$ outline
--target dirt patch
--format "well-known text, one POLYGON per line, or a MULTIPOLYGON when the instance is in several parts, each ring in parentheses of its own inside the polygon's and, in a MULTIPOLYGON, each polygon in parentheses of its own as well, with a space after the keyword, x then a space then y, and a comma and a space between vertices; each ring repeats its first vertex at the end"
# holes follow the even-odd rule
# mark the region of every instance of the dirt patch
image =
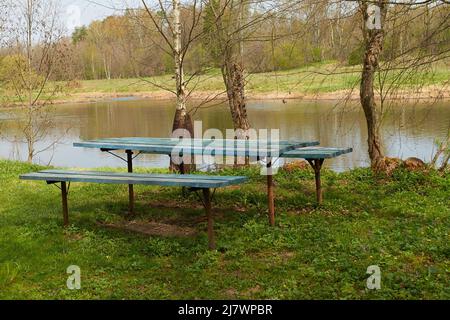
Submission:
POLYGON ((233 288, 230 288, 225 290, 225 294, 228 298, 235 299, 237 298, 239 293, 238 290, 237 290, 233 288))
POLYGON ((402 160, 397 158, 394 158, 386 157, 383 159, 382 170, 389 176, 391 176, 394 171, 402 165, 402 160))
POLYGON ((203 207, 200 203, 196 203, 193 201, 189 201, 183 202, 177 199, 178 200, 171 200, 167 199, 163 201, 160 201, 156 200, 149 203, 150 208, 169 209, 203 209, 203 207))
POLYGON ((176 225, 180 227, 188 227, 195 228, 195 226, 199 223, 201 223, 207 221, 207 219, 206 215, 196 216, 187 216, 183 215, 181 216, 166 216, 158 218, 158 222, 163 224, 176 225))
POLYGON ((78 241, 83 239, 83 235, 79 233, 74 233, 67 231, 65 231, 65 235, 68 240, 74 241, 78 241))
POLYGON ((426 164, 421 159, 413 157, 406 159, 403 163, 404 166, 407 170, 412 171, 422 171, 426 169, 426 164))
MULTIPOLYGON (((202 212, 201 216, 195 217, 189 216, 184 218, 176 217, 170 217, 164 218, 164 222, 168 221, 173 222, 174 220, 179 221, 183 224, 194 224, 206 221, 207 219, 204 213, 204 208, 200 201, 196 202, 189 201, 183 202, 178 200, 174 201, 170 200, 166 200, 164 201, 153 201, 149 203, 149 207, 155 209, 159 209, 163 210, 174 209, 197 210, 202 212)), ((213 198, 213 211, 214 219, 225 219, 230 218, 232 212, 246 212, 248 209, 244 207, 237 204, 230 207, 228 206, 220 206, 220 203, 214 201, 213 198)))
POLYGON ((262 261, 269 264, 280 263, 286 263, 291 259, 295 257, 295 252, 289 251, 281 250, 277 252, 260 252, 256 253, 253 255, 257 260, 262 261))
POLYGON ((244 292, 244 296, 248 297, 252 297, 256 294, 262 291, 262 289, 260 285, 258 283, 257 285, 248 289, 244 292))
POLYGON ((153 236, 172 237, 192 237, 197 235, 197 230, 193 228, 169 224, 162 223, 153 221, 129 221, 131 222, 108 223, 104 223, 98 222, 99 226, 115 229, 127 231, 136 232, 141 234, 153 236))
POLYGON ((310 168, 310 166, 308 162, 302 160, 298 160, 296 161, 290 162, 283 165, 282 170, 286 171, 286 172, 290 173, 296 170, 309 170, 310 168))

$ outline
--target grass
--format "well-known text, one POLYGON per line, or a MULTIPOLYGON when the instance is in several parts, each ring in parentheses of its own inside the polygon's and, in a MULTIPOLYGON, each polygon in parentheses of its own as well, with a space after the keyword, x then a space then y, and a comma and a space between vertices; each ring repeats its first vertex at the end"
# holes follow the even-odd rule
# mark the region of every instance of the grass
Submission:
POLYGON ((208 252, 203 211, 194 195, 183 198, 178 188, 136 187, 138 220, 184 222, 199 230, 199 236, 183 238, 147 236, 102 227, 96 221, 121 222, 127 206, 127 186, 72 184, 69 202, 71 225, 65 231, 61 226, 60 190, 44 183, 18 180, 18 174, 39 170, 43 167, 10 161, 0 161, 0 299, 201 299, 209 298, 302 299, 450 299, 450 250, 449 246, 450 214, 450 174, 418 173, 397 170, 392 177, 376 177, 366 168, 338 174, 330 171, 324 172, 325 204, 317 209, 314 203, 313 173, 308 170, 281 171, 276 177, 277 227, 269 227, 266 212, 264 179, 255 168, 234 170, 226 169, 220 174, 246 174, 251 181, 241 187, 219 190, 214 201, 216 214, 217 251, 208 252), (367 269, 371 265, 379 265, 382 273, 381 290, 373 291, 366 289, 367 269), (81 267, 81 290, 68 290, 66 269, 70 264, 81 267))
MULTIPOLYGON (((352 67, 340 68, 335 72, 355 72, 353 73, 344 73, 332 75, 308 74, 308 72, 326 72, 327 67, 332 69, 332 65, 318 67, 308 67, 274 73, 275 72, 252 74, 248 75, 248 91, 261 93, 278 91, 287 92, 289 91, 294 92, 313 93, 320 92, 332 92, 351 88, 359 82, 359 67, 352 67)), ((92 80, 82 81, 82 86, 77 92, 133 92, 160 91, 158 88, 138 79, 113 79, 111 80, 92 80)), ((197 89, 200 91, 217 91, 224 90, 223 81, 218 71, 213 71, 209 73, 198 77, 199 83, 197 89)), ((425 81, 428 84, 438 84, 447 80, 450 73, 449 69, 439 69, 425 81)), ((172 87, 172 76, 160 76, 146 79, 153 82, 172 87)))
MULTIPOLYGON (((324 62, 286 71, 251 74, 248 77, 247 91, 255 94, 279 92, 311 94, 332 92, 358 87, 360 76, 360 66, 348 67, 338 67, 332 62, 324 62)), ((165 75, 151 78, 137 79, 85 80, 79 82, 79 86, 69 90, 68 94, 87 93, 123 93, 158 92, 163 90, 150 83, 156 83, 161 86, 173 89, 173 79, 171 75, 165 75)), ((201 92, 215 92, 224 90, 223 80, 219 70, 213 69, 205 74, 195 77, 191 85, 195 84, 195 90, 201 92)), ((426 85, 441 84, 445 83, 450 75, 450 70, 446 64, 442 66, 436 66, 434 71, 426 74, 420 73, 410 79, 403 85, 407 87, 418 81, 426 85)))
MULTIPOLYGON (((275 93, 287 94, 293 97, 305 95, 317 95, 358 88, 360 80, 361 66, 340 66, 331 60, 290 70, 274 72, 247 74, 246 91, 249 97, 260 97, 265 95, 270 97, 275 93)), ((43 100, 50 99, 54 101, 63 102, 78 101, 76 102, 95 101, 107 97, 119 95, 140 95, 144 97, 151 97, 170 98, 174 96, 167 89, 174 90, 174 81, 172 75, 164 75, 155 77, 119 79, 83 80, 71 82, 50 82, 39 99, 43 100), (56 86, 58 90, 54 93, 56 86)), ((420 71, 405 80, 397 89, 411 90, 416 87, 448 84, 450 73, 448 63, 442 62, 435 65, 428 72, 420 71)), ((216 93, 225 92, 222 76, 219 69, 210 69, 204 74, 193 76, 192 80, 188 86, 189 90, 193 89, 194 96, 201 99, 214 97, 216 93)), ((3 93, 9 103, 19 103, 18 98, 12 90, 3 93)), ((394 79, 399 72, 391 72, 387 79, 394 79)))

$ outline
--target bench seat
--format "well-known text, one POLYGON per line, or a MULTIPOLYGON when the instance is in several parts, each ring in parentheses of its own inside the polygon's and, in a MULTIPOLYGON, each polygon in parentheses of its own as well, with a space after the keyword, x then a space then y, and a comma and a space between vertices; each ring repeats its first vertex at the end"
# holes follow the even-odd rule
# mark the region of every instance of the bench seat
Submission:
POLYGON ((54 170, 46 170, 22 175, 21 174, 20 179, 27 180, 39 180, 51 182, 78 182, 93 183, 139 185, 177 186, 181 187, 202 188, 219 188, 242 183, 246 181, 247 177, 223 176, 191 175, 163 174, 151 174, 129 173, 104 172, 92 171, 76 171, 54 170))
MULTIPOLYGON (((76 182, 110 184, 139 185, 153 185, 173 187, 188 187, 196 190, 201 189, 203 194, 202 203, 206 210, 208 229, 208 245, 210 249, 215 249, 215 238, 213 228, 213 219, 211 202, 212 198, 210 190, 231 185, 237 185, 245 182, 248 178, 241 176, 216 176, 200 175, 152 174, 128 173, 111 172, 87 171, 55 170, 45 170, 41 171, 20 175, 20 179, 25 180, 34 180, 45 181, 49 184, 61 183, 61 188, 64 226, 68 226, 69 222, 68 211, 68 191, 67 183, 76 182)), ((130 208, 134 208, 134 195, 130 191, 129 196, 130 208)), ((130 213, 134 212, 130 209, 130 213)))

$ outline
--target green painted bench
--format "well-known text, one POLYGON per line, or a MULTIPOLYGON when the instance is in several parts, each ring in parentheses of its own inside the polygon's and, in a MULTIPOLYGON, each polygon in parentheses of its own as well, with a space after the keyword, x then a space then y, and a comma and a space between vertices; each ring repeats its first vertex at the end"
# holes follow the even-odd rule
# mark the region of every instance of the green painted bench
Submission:
MULTIPOLYGON (((202 190, 203 196, 201 200, 206 211, 208 224, 208 242, 210 250, 215 248, 215 238, 213 228, 213 217, 211 207, 211 202, 212 198, 210 190, 222 187, 241 184, 245 182, 248 178, 240 176, 218 176, 196 175, 156 174, 119 173, 88 171, 47 170, 46 170, 37 172, 20 175, 20 179, 25 180, 36 180, 45 181, 49 184, 53 184, 60 183, 61 185, 64 227, 69 224, 68 211, 68 193, 71 182, 96 183, 134 185, 151 185, 175 187, 188 187, 194 190, 202 190)), ((129 193, 130 208, 134 208, 134 197, 133 193, 129 193)))
POLYGON ((320 205, 323 201, 323 197, 321 183, 321 170, 325 159, 335 158, 336 157, 353 152, 353 148, 339 148, 317 147, 308 147, 306 148, 296 149, 285 152, 280 157, 286 158, 290 158, 303 159, 307 160, 314 170, 315 174, 316 188, 316 195, 317 201, 320 205))

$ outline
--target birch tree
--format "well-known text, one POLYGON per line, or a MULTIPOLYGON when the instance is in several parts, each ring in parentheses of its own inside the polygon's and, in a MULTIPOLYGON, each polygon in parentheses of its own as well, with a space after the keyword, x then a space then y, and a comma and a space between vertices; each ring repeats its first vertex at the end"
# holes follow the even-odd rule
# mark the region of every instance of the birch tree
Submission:
POLYGON ((180 0, 172 0, 169 5, 165 4, 162 0, 158 1, 158 7, 159 15, 152 10, 145 0, 141 0, 147 14, 157 31, 163 37, 167 50, 163 48, 164 51, 172 56, 174 63, 174 68, 175 90, 164 88, 173 92, 176 96, 176 109, 173 122, 172 130, 183 129, 187 130, 193 136, 193 126, 191 117, 187 109, 187 96, 188 98, 187 86, 192 77, 186 78, 184 68, 186 55, 193 42, 199 37, 195 31, 200 19, 199 20, 202 10, 202 5, 195 0, 191 7, 191 21, 188 23, 181 21, 182 4, 180 0), (187 25, 188 26, 184 31, 182 27, 187 25))

